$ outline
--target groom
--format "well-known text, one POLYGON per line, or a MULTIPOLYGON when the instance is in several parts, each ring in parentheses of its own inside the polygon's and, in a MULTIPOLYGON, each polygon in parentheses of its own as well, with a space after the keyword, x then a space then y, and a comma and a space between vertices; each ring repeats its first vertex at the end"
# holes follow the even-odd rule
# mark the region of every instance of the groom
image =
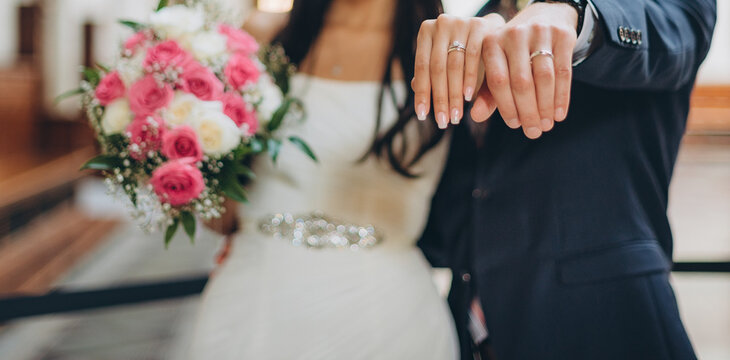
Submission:
MULTIPOLYGON (((433 90, 434 118, 445 128, 447 113, 451 123, 459 123, 460 105, 451 100, 455 92, 470 101, 472 90, 452 84, 469 84, 451 63, 474 55, 472 42, 476 41, 481 49, 479 61, 487 64, 485 84, 474 98, 471 114, 474 120, 490 119, 481 125, 468 120, 454 129, 451 153, 433 203, 429 221, 419 245, 434 266, 451 267, 454 275, 449 299, 461 341, 462 358, 589 360, 696 359, 694 351, 682 324, 668 276, 672 266, 672 236, 666 214, 668 188, 688 112, 690 95, 698 68, 708 50, 715 19, 716 3, 710 0, 557 0, 533 2, 506 23, 495 21, 492 14, 479 27, 482 37, 454 38, 456 34, 467 34, 468 22, 442 17, 422 28, 418 45, 421 56, 413 85, 416 95, 416 109, 422 119, 433 90), (568 23, 577 31, 565 32, 536 48, 534 42, 568 23), (558 69, 553 76, 533 77, 541 64, 558 69), (572 73, 559 70, 566 51, 573 57, 572 73), (560 100, 560 78, 566 74, 569 96, 560 100), (448 59, 449 65, 428 66, 429 59, 448 59), (569 101, 567 117, 557 109, 569 101)), ((487 3, 482 14, 497 11, 504 0, 487 3)))

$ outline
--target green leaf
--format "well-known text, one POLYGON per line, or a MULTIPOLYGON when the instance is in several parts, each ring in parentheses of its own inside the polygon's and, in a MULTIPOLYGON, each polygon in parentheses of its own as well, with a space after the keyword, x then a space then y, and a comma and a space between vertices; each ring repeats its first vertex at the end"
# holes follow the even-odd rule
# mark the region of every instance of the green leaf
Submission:
POLYGON ((304 140, 296 136, 292 136, 287 139, 292 143, 292 144, 298 148, 303 152, 315 162, 319 162, 315 154, 304 140))
POLYGON ((129 20, 119 20, 118 22, 122 25, 129 27, 131 29, 136 32, 140 31, 146 28, 147 26, 137 22, 129 20))
POLYGON ((250 139, 250 145, 251 153, 256 154, 263 152, 265 149, 265 144, 262 139, 258 137, 254 137, 250 139))
POLYGON ((63 93, 59 95, 54 99, 54 103, 57 104, 63 100, 74 96, 80 95, 84 93, 84 91, 81 87, 76 89, 70 90, 63 93))
POLYGON ((225 195, 235 201, 242 202, 247 202, 247 197, 245 191, 239 182, 236 173, 232 169, 224 167, 220 175, 220 183, 221 189, 225 195))
POLYGON ((236 160, 230 161, 224 161, 224 171, 232 171, 235 175, 239 175, 244 176, 250 179, 256 178, 254 172, 247 166, 243 164, 241 160, 236 160))
POLYGON ((250 179, 255 179, 256 177, 255 173, 247 166, 243 164, 239 163, 236 164, 235 170, 237 175, 241 175, 246 177, 250 179))
POLYGON ((168 0, 160 0, 157 7, 156 11, 158 11, 167 6, 169 2, 168 0))
POLYGON ((111 72, 110 68, 109 67, 102 64, 98 62, 95 62, 96 66, 102 70, 107 73, 111 72))
POLYGON ((293 99, 287 98, 274 113, 271 119, 267 125, 267 129, 272 132, 279 128, 283 121, 285 116, 288 112, 290 107, 293 102, 293 99))
POLYGON ((234 159, 240 160, 241 159, 245 156, 253 152, 251 148, 250 143, 243 143, 243 141, 240 145, 233 150, 234 159))
POLYGON ((80 170, 88 169, 95 170, 110 170, 121 165, 121 160, 117 156, 107 155, 99 155, 91 159, 81 166, 80 170))
POLYGON ((179 225, 179 219, 175 218, 173 223, 166 229, 165 236, 165 248, 167 249, 169 245, 169 244, 176 232, 179 225))
POLYGON ((239 202, 244 203, 248 201, 245 191, 241 186, 241 185, 236 182, 231 182, 222 187, 223 192, 226 196, 235 201, 239 202))
POLYGON ((101 76, 99 70, 94 68, 85 68, 83 71, 84 76, 85 80, 92 84, 93 86, 97 86, 101 80, 101 76))
POLYGON ((282 143, 279 140, 271 138, 269 140, 268 138, 267 146, 268 152, 271 158, 273 163, 277 162, 278 155, 279 155, 282 143))
POLYGON ((196 230, 196 222, 194 217, 189 211, 184 211, 181 216, 183 227, 185 231, 189 237, 192 243, 194 243, 194 238, 196 230))
POLYGON ((110 134, 112 135, 107 135, 106 138, 107 142, 111 144, 122 144, 126 142, 124 141, 128 141, 125 135, 119 134, 110 134))

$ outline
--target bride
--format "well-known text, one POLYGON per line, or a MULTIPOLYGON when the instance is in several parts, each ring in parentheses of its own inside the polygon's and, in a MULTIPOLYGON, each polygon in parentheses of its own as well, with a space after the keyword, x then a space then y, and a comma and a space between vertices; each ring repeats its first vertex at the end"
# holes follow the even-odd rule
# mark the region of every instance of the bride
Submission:
POLYGON ((438 0, 295 0, 291 14, 280 21, 255 15, 246 28, 262 41, 280 42, 300 71, 292 79, 292 93, 303 100, 308 118, 292 130, 311 145, 320 162, 314 163, 294 148, 283 148, 277 166, 265 160, 253 165, 258 176, 250 190, 250 203, 240 208, 242 230, 236 237, 228 258, 205 289, 190 354, 193 359, 394 359, 446 360, 458 358, 457 342, 449 310, 432 283, 430 268, 415 244, 424 226, 430 202, 445 161, 446 139, 431 121, 419 122, 414 115, 413 96, 403 79, 413 78, 415 38, 422 20, 436 17, 442 9, 438 0))

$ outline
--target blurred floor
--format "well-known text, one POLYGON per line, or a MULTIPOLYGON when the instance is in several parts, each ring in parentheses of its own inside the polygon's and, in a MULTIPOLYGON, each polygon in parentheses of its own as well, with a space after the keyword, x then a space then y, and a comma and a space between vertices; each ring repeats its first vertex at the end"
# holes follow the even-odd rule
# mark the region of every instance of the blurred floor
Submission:
MULTIPOLYGON (((675 238, 675 261, 730 261, 730 137, 717 137, 703 138, 687 137, 680 152, 670 192, 669 214, 675 238)), ((704 274, 674 273, 673 281, 683 319, 700 359, 715 360, 723 360, 730 359, 730 274, 704 274)))
MULTIPOLYGON (((197 307, 198 297, 190 297, 180 299, 34 318, 12 323, 4 329, 0 328, 0 360, 45 359, 180 359, 184 341, 197 307)), ((105 287, 116 284, 142 282, 161 281, 208 273, 213 267, 213 259, 221 239, 215 234, 202 230, 193 246, 183 233, 175 237, 167 251, 164 247, 161 234, 146 235, 131 223, 120 226, 109 235, 104 245, 90 254, 56 285, 69 289, 80 289, 105 287)), ((80 183, 77 201, 78 207, 103 218, 118 217, 125 212, 105 196, 105 186, 94 179, 80 183)))
MULTIPOLYGON (((198 302, 198 296, 181 299, 30 319, 17 322, 0 331, 0 359, 179 359, 183 357, 198 302)), ((708 142, 689 138, 681 150, 671 191, 670 214, 676 238, 676 260, 681 261, 730 260, 730 141, 725 137, 708 142)), ((130 281, 161 279, 196 274, 211 270, 213 255, 220 239, 207 232, 192 247, 184 237, 176 237, 169 251, 162 248, 159 234, 152 236, 144 235, 132 226, 120 226, 109 238, 103 246, 67 275, 60 285, 71 287, 96 287, 130 281)), ((673 279, 683 317, 700 359, 723 360, 730 358, 730 274, 675 274, 673 279)), ((94 183, 85 183, 85 190, 80 192, 79 201, 87 211, 102 216, 118 216, 120 210, 99 198, 104 192, 94 183)))

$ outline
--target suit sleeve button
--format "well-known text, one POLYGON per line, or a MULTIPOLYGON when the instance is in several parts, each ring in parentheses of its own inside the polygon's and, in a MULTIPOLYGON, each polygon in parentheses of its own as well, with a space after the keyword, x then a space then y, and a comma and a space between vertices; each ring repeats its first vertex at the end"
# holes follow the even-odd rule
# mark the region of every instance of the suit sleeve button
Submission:
POLYGON ((469 273, 463 273, 461 277, 462 281, 465 282, 470 282, 471 278, 471 274, 469 273))
POLYGON ((472 194, 471 194, 473 199, 483 199, 487 198, 488 194, 488 191, 484 189, 480 188, 475 188, 477 189, 473 189, 472 194))

